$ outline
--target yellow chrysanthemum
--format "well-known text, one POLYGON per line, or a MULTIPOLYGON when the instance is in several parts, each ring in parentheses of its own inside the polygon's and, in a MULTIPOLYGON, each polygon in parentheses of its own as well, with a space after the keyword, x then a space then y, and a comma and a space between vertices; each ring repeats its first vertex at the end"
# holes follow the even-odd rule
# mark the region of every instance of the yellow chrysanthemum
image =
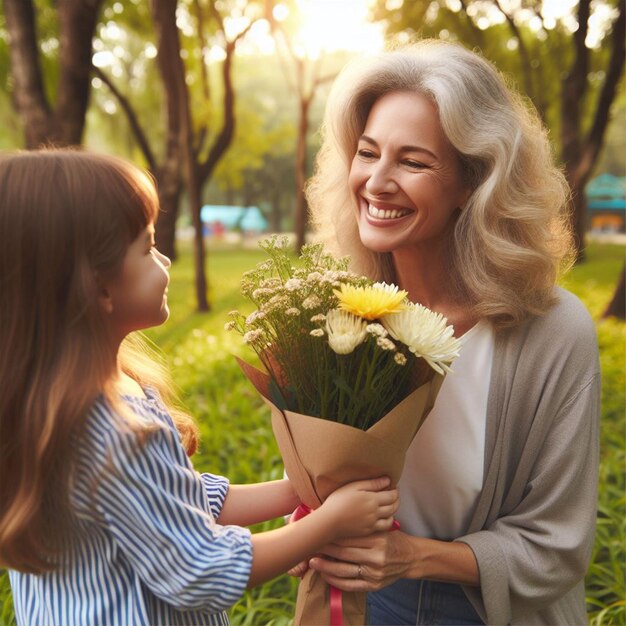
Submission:
POLYGON ((384 283, 376 283, 370 286, 360 287, 342 284, 339 290, 333 290, 339 301, 339 307, 344 310, 367 320, 375 320, 386 314, 398 312, 407 308, 404 302, 407 295, 407 291, 399 290, 397 286, 384 283))

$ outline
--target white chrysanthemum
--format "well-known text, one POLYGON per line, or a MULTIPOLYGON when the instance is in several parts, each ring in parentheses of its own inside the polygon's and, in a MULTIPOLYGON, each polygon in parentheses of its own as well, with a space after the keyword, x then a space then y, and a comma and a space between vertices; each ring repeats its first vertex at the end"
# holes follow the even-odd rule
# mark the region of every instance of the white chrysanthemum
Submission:
POLYGON ((418 304, 411 304, 406 310, 386 315, 381 318, 381 322, 393 338, 405 344, 413 354, 424 359, 435 371, 441 373, 450 371, 450 365, 453 360, 458 357, 461 344, 461 340, 454 337, 454 327, 447 325, 446 317, 418 304))
POLYGON ((302 286, 302 282, 300 279, 294 278, 289 278, 285 283, 285 288, 289 291, 295 291, 301 288, 302 286))
POLYGON ((332 350, 338 354, 348 354, 354 351, 354 349, 364 341, 367 335, 366 328, 366 323, 363 319, 345 311, 334 309, 328 312, 326 322, 326 331, 328 334, 328 342, 332 350))
POLYGON ((316 337, 321 337, 325 334, 323 329, 315 329, 311 331, 310 330, 310 335, 316 337))
POLYGON ((313 323, 318 323, 325 322, 326 320, 326 315, 325 315, 321 313, 315 315, 311 317, 310 321, 313 323))

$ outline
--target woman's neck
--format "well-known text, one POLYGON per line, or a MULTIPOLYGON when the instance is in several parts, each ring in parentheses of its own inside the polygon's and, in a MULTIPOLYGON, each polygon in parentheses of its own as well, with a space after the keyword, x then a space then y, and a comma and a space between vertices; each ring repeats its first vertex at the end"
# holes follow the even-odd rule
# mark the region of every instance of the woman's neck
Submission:
POLYGON ((469 306, 460 301, 454 289, 454 280, 449 267, 447 251, 440 246, 434 249, 426 246, 418 248, 402 249, 392 253, 393 262, 398 286, 407 292, 409 299, 445 316, 454 327, 456 336, 460 336, 469 330, 478 320, 471 315, 469 306))

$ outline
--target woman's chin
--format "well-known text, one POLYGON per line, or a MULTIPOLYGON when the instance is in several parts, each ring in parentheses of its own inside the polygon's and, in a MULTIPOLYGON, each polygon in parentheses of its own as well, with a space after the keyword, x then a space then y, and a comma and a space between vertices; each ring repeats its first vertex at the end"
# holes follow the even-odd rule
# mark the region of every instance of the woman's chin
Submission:
POLYGON ((369 250, 376 253, 385 253, 392 252, 398 247, 397 237, 390 237, 389 233, 385 232, 385 229, 377 229, 366 223, 366 224, 359 224, 359 234, 362 245, 369 250))

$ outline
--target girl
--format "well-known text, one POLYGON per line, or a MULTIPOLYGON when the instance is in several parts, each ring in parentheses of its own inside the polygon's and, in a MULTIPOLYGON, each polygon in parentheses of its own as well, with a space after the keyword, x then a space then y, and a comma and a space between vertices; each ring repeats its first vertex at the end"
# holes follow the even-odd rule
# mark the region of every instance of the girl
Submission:
POLYGON ((188 417, 162 403, 171 398, 161 372, 127 339, 130 332, 163 323, 168 318, 167 293, 169 260, 154 248, 154 223, 159 209, 156 192, 147 175, 115 158, 65 150, 10 154, 0 158, 0 376, 5 383, 0 402, 0 565, 9 568, 17 620, 21 624, 123 624, 227 624, 226 610, 248 588, 272 578, 337 538, 389 529, 398 499, 385 478, 350 484, 336 491, 317 511, 293 525, 253 536, 240 527, 289 513, 300 503, 287 480, 236 487, 220 476, 195 473, 186 454, 195 448, 197 431, 188 417))

